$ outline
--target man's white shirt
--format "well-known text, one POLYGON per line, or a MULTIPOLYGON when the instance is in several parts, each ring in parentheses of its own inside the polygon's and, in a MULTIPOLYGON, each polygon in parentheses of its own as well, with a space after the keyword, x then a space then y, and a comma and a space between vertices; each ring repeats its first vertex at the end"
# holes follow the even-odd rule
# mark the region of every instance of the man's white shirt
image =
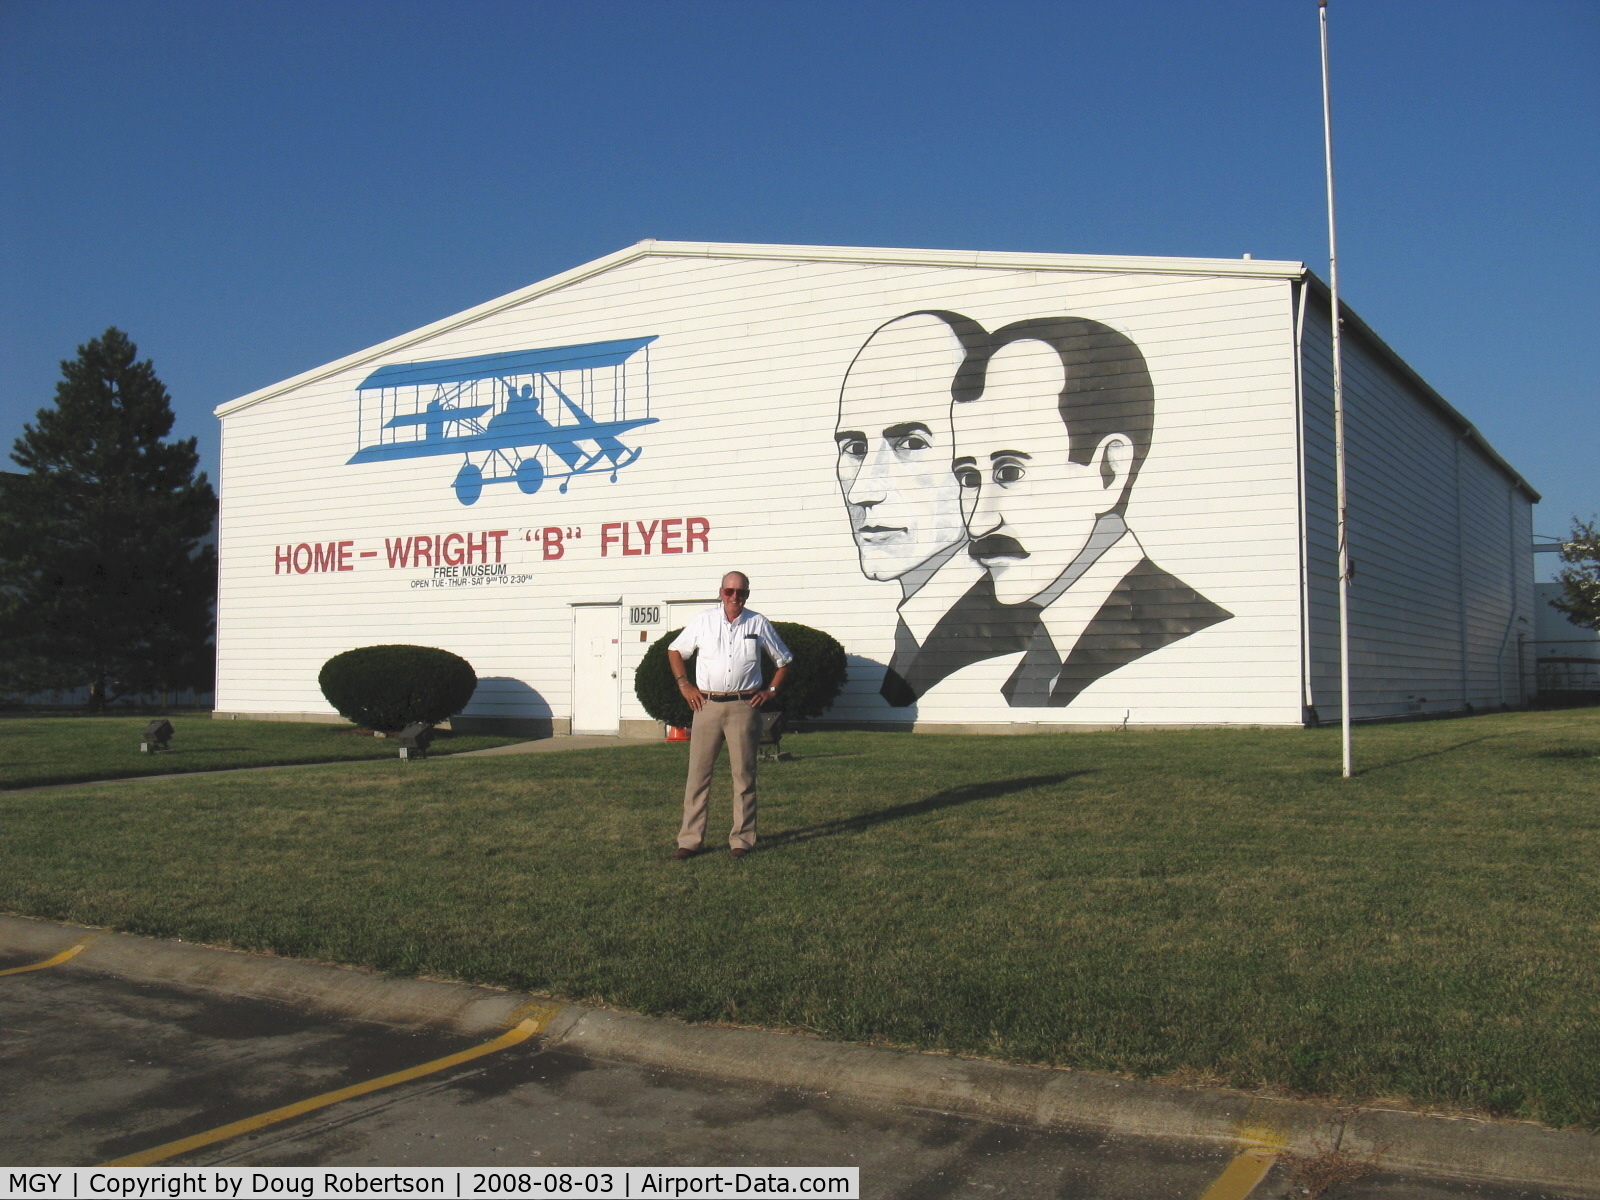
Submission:
POLYGON ((792 662, 792 655, 767 618, 748 608, 730 623, 720 606, 704 610, 692 618, 669 648, 686 658, 694 654, 696 686, 704 692, 746 692, 762 687, 761 653, 764 649, 778 667, 792 662))

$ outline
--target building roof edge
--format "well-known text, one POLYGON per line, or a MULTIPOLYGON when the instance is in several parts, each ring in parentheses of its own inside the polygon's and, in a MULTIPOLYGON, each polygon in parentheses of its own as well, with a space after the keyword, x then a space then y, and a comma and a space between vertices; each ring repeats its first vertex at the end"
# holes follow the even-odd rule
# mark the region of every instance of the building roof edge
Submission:
POLYGON ((220 419, 320 379, 372 363, 420 342, 643 257, 688 257, 977 267, 991 269, 1084 271, 1207 275, 1227 277, 1297 279, 1306 272, 1302 263, 1270 260, 1181 258, 1040 253, 661 241, 648 239, 387 340, 220 404, 212 412, 220 419))
MULTIPOLYGON (((1438 392, 1367 324, 1348 304, 1341 300, 1340 307, 1344 328, 1353 332, 1409 383, 1456 428, 1459 435, 1476 446, 1534 503, 1540 503, 1542 496, 1488 441, 1477 427, 1438 392)), ((1306 270, 1305 277, 1307 284, 1326 303, 1331 303, 1331 291, 1326 283, 1312 271, 1306 270)))
POLYGON ((653 242, 646 240, 557 274, 328 363, 324 364, 219 405, 212 411, 220 419, 291 390, 350 369, 370 364, 426 339, 452 330, 649 254, 653 242))
POLYGON ((989 268, 1179 274, 1297 279, 1306 271, 1303 263, 1277 260, 1198 258, 1116 255, 1095 255, 1037 252, 978 251, 899 248, 659 241, 652 243, 652 253, 665 256, 921 265, 970 266, 989 268))

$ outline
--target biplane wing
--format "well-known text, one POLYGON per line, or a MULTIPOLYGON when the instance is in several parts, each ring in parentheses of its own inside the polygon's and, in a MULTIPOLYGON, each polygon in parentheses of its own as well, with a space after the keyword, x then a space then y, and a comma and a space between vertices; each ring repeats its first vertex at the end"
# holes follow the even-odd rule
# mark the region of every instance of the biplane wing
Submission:
POLYGON ((587 455, 577 443, 581 441, 599 442, 603 453, 623 448, 616 438, 630 430, 656 422, 658 418, 642 418, 617 422, 592 423, 585 427, 567 426, 536 430, 521 422, 496 429, 495 418, 482 433, 383 444, 365 447, 348 460, 352 464, 406 459, 448 454, 548 447, 571 466, 587 455))
POLYGON ((620 365, 638 351, 657 339, 651 336, 601 342, 488 354, 455 359, 392 364, 377 369, 358 385, 358 390, 417 387, 490 379, 585 370, 620 365))
POLYGON ((418 413, 397 415, 384 423, 383 428, 397 428, 422 425, 428 425, 473 419, 492 411, 493 405, 475 405, 464 407, 444 407, 426 410, 418 413))

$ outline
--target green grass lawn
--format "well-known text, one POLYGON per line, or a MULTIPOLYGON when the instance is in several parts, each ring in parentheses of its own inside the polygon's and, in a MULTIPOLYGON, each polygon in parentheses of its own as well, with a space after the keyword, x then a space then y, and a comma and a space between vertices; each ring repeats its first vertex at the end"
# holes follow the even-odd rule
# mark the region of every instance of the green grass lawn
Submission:
MULTIPOLYGON (((1338 730, 1134 732, 979 738, 837 732, 790 737, 797 761, 763 767, 760 850, 737 864, 721 852, 670 863, 687 748, 668 745, 504 758, 390 762, 0 796, 0 909, 141 933, 488 983, 645 1012, 1173 1080, 1360 1101, 1383 1099, 1600 1128, 1600 712, 1504 714, 1356 730, 1358 778, 1338 778, 1338 730)), ((712 830, 726 829, 727 783, 719 778, 712 830)))
MULTIPOLYGON (((171 717, 176 733, 169 752, 150 754, 139 753, 142 732, 151 716, 69 717, 65 716, 0 718, 0 789, 242 767, 397 757, 396 742, 364 735, 347 725, 261 721, 219 721, 201 712, 171 717)), ((455 736, 443 730, 429 753, 444 754, 488 747, 518 740, 506 737, 455 736)))

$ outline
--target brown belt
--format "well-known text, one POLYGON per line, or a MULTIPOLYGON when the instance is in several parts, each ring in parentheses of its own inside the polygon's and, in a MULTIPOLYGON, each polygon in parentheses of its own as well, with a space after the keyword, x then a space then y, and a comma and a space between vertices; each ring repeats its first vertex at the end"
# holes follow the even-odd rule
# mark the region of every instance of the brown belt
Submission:
POLYGON ((718 693, 706 692, 702 694, 709 700, 720 702, 729 702, 739 700, 747 700, 758 693, 759 689, 743 692, 730 692, 718 693))

